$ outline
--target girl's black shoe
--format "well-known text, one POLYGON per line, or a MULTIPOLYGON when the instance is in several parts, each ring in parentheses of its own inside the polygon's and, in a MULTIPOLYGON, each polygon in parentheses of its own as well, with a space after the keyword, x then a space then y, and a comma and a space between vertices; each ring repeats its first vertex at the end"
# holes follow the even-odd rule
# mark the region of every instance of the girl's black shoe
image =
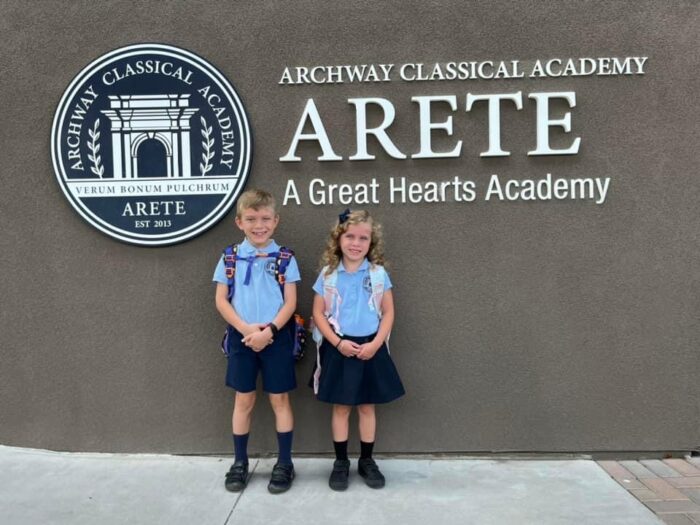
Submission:
POLYGON ((329 486, 332 490, 339 491, 345 491, 348 487, 348 482, 350 462, 349 460, 336 459, 334 462, 332 471, 329 480, 329 486))
POLYGON ((225 476, 225 489, 232 492, 241 492, 246 486, 248 478, 248 462, 235 462, 225 476))
POLYGON ((360 476, 364 478, 365 482, 369 487, 377 489, 381 488, 385 486, 385 478, 379 469, 375 461, 371 458, 360 458, 358 462, 358 472, 360 476))

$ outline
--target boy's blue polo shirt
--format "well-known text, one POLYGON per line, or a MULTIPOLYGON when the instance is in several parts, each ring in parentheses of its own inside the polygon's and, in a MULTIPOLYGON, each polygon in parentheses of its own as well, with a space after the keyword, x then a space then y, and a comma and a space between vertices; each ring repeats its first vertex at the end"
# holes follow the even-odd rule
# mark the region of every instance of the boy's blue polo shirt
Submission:
MULTIPOLYGON (((253 262, 251 277, 249 284, 244 284, 247 268, 250 263, 246 261, 236 261, 235 284, 235 290, 232 305, 237 314, 247 323, 268 323, 272 321, 284 304, 282 293, 275 275, 275 259, 260 257, 253 262)), ((259 253, 270 253, 279 251, 280 247, 273 239, 264 249, 259 249, 254 246, 246 239, 238 247, 238 256, 243 257, 253 256, 259 253)), ((292 257, 285 274, 287 284, 300 281, 300 275, 296 260, 292 257)), ((225 265, 222 255, 214 272, 213 281, 222 284, 229 284, 225 272, 225 265)))
MULTIPOLYGON (((369 272, 370 264, 366 258, 355 273, 351 273, 346 271, 341 261, 338 267, 337 291, 341 299, 339 314, 340 329, 344 335, 359 337, 374 334, 379 328, 379 319, 377 313, 369 308, 371 293, 371 284, 369 272)), ((323 297, 323 273, 322 271, 313 286, 313 290, 323 297)), ((384 290, 388 290, 393 286, 387 273, 385 271, 384 290)))

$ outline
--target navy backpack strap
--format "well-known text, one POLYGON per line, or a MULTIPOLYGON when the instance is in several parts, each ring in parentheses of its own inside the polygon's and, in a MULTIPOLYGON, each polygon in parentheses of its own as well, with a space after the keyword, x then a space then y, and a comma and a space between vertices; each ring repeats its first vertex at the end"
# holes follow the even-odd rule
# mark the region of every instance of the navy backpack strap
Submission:
POLYGON ((228 281, 228 285, 229 289, 228 294, 229 303, 233 297, 235 286, 235 277, 237 253, 239 247, 237 243, 226 247, 223 252, 226 276, 228 281))
MULTIPOLYGON (((225 273, 228 283, 228 300, 230 303, 234 295, 236 263, 238 248, 237 243, 226 247, 223 251, 225 269, 225 273)), ((228 323, 221 344, 221 350, 226 357, 229 357, 230 339, 232 336, 232 328, 228 323)))
POLYGON ((294 254, 293 250, 286 247, 280 247, 279 252, 276 253, 276 271, 275 271, 278 282, 280 285, 283 297, 284 297, 284 286, 286 282, 286 272, 294 254))
MULTIPOLYGON (((306 330, 304 326, 304 319, 299 315, 296 312, 290 319, 287 325, 291 331, 294 343, 293 350, 294 360, 299 361, 303 358, 304 352, 304 346, 306 338, 306 330)), ((294 255, 294 251, 286 247, 280 247, 279 252, 275 252, 276 276, 283 296, 284 298, 284 289, 286 281, 286 272, 294 255)))

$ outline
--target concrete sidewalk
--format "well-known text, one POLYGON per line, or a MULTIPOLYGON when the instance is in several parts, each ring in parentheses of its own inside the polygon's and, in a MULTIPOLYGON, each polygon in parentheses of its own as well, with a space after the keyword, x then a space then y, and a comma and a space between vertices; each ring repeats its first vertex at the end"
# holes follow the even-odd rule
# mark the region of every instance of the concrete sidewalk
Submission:
POLYGON ((366 487, 355 471, 351 473, 350 488, 342 493, 333 492, 326 486, 332 459, 295 459, 297 477, 291 490, 283 495, 270 495, 266 488, 274 460, 264 459, 251 461, 252 479, 242 494, 228 493, 223 486, 223 478, 231 462, 229 458, 148 455, 72 454, 0 446, 0 522, 5 525, 26 524, 182 524, 309 525, 333 523, 342 524, 468 524, 491 525, 559 524, 642 525, 663 523, 592 460, 415 459, 384 459, 378 461, 387 479, 387 486, 379 491, 366 487))

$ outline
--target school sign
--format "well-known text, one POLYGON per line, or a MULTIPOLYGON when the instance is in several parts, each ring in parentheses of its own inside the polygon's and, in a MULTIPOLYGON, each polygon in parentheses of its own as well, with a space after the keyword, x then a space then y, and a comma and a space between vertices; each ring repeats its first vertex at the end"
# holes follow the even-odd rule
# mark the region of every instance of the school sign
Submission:
MULTIPOLYGON (((263 187, 277 196, 281 219, 275 240, 294 249, 301 272, 297 310, 308 318, 313 298, 311 288, 329 228, 343 208, 366 208, 382 223, 397 312, 390 348, 407 396, 381 409, 376 451, 397 453, 687 451, 700 446, 699 355, 700 227, 697 141, 700 119, 696 103, 700 8, 693 3, 577 3, 407 1, 400 6, 359 0, 350 6, 309 0, 292 5, 226 4, 90 4, 5 2, 0 9, 8 53, 2 91, 2 272, 0 444, 79 451, 226 453, 230 450, 230 393, 222 384, 225 367, 218 346, 223 323, 215 311, 210 276, 223 247, 241 239, 231 211, 245 188, 263 187)), ((328 409, 303 385, 294 392, 295 452, 329 453, 328 409)), ((261 401, 253 422, 255 454, 276 450, 271 415, 261 401)), ((297 384, 307 384, 314 359, 307 357, 297 365, 297 384)))

